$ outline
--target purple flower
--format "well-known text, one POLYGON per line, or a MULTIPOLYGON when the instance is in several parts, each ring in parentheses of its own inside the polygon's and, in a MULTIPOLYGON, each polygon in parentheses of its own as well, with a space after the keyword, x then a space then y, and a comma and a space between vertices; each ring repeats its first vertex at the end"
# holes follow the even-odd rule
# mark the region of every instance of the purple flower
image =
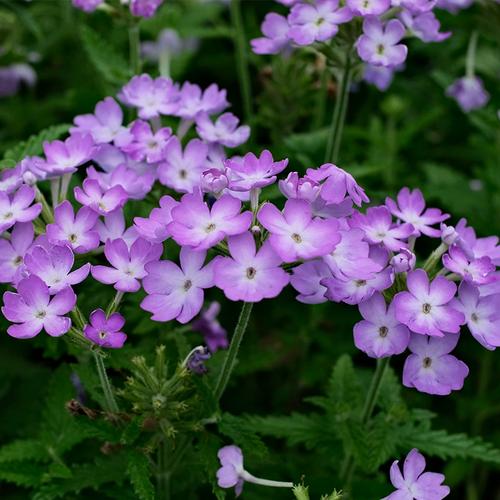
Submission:
POLYGON ((172 209, 172 221, 167 227, 174 240, 181 246, 188 245, 197 250, 204 250, 210 248, 229 236, 240 234, 249 229, 252 219, 252 214, 248 210, 240 214, 241 202, 230 195, 223 195, 210 209, 199 193, 185 194, 178 205, 172 209))
POLYGON ((333 164, 327 163, 316 169, 309 168, 306 172, 307 177, 317 182, 322 182, 320 195, 323 200, 329 204, 339 204, 343 202, 347 195, 358 207, 364 202, 370 202, 364 191, 356 182, 352 175, 333 164))
POLYGON ((427 12, 431 10, 436 6, 437 0, 392 0, 391 3, 393 7, 401 7, 408 10, 413 13, 420 13, 427 12))
POLYGON ((391 214, 386 206, 370 207, 365 214, 355 213, 351 220, 351 226, 361 228, 365 233, 365 239, 372 244, 381 244, 390 251, 398 251, 402 248, 406 248, 407 244, 405 240, 414 233, 414 228, 412 224, 405 223, 398 225, 393 223, 391 214))
POLYGON ((400 354, 407 348, 410 340, 410 333, 407 327, 399 322, 395 316, 395 308, 392 302, 387 309, 383 295, 379 293, 375 293, 371 298, 359 304, 359 310, 364 320, 355 324, 354 329, 354 341, 357 348, 366 353, 369 357, 380 358, 400 354))
POLYGON ((0 172, 0 193, 9 194, 18 189, 21 185, 23 183, 22 170, 20 166, 16 166, 16 167, 4 170, 0 172))
POLYGON ((81 204, 88 207, 94 211, 101 215, 107 215, 114 210, 123 206, 127 199, 127 194, 121 185, 116 185, 108 190, 104 191, 96 180, 86 178, 83 183, 83 189, 78 186, 74 187, 74 195, 76 200, 81 204))
POLYGON ((127 335, 121 331, 125 323, 125 320, 122 315, 116 312, 112 314, 107 318, 106 315, 102 309, 96 309, 90 315, 90 324, 85 325, 83 331, 85 337, 101 347, 110 348, 122 348, 127 338, 127 335))
POLYGON ((465 323, 465 318, 463 314, 451 307, 450 302, 453 298, 457 289, 456 285, 442 276, 437 277, 430 283, 425 271, 420 268, 408 274, 407 279, 408 291, 398 293, 394 299, 394 306, 396 310, 396 318, 416 333, 441 337, 446 333, 459 333, 461 325, 465 323))
POLYGON ((351 11, 354 15, 363 16, 375 15, 379 15, 385 12, 390 8, 391 4, 391 0, 346 0, 346 5, 351 11))
POLYGON ((0 192, 0 233, 8 229, 18 222, 29 222, 35 219, 40 214, 42 207, 40 203, 36 203, 31 205, 35 198, 35 191, 30 186, 22 185, 14 194, 10 196, 4 192, 0 192))
POLYGON ((78 169, 76 168, 90 160, 95 150, 94 142, 91 135, 86 133, 74 133, 63 142, 58 140, 50 142, 44 141, 43 148, 47 160, 45 167, 49 175, 55 177, 68 173, 73 173, 78 169))
POLYGON ((243 455, 241 450, 238 446, 230 445, 224 447, 219 450, 217 455, 221 465, 217 472, 217 478, 218 486, 222 488, 230 488, 234 487, 236 496, 240 495, 242 491, 244 482, 243 475, 244 471, 243 464, 243 455))
POLYGON ((43 328, 51 336, 61 336, 71 328, 71 320, 64 316, 73 309, 76 303, 76 296, 70 287, 66 288, 59 292, 51 299, 47 285, 37 276, 31 276, 20 281, 17 287, 17 293, 5 292, 3 296, 4 304, 1 311, 7 319, 15 324, 8 327, 7 333, 16 338, 31 338, 37 335, 43 328))
POLYGON ((449 12, 456 13, 460 10, 467 8, 473 3, 473 0, 437 0, 437 6, 442 9, 448 10, 449 12))
POLYGON ((68 244, 75 253, 85 253, 98 247, 99 245, 99 236, 95 228, 98 217, 97 213, 87 207, 83 207, 75 214, 72 205, 66 200, 55 208, 54 215, 54 223, 47 225, 46 231, 49 242, 53 244, 68 244))
POLYGON ((292 172, 283 180, 279 180, 278 184, 281 192, 287 199, 303 199, 312 202, 316 200, 320 192, 320 184, 307 176, 300 178, 298 172, 292 172))
POLYGON ((493 350, 500 345, 500 294, 494 294, 483 297, 481 297, 478 289, 469 283, 463 282, 459 285, 458 296, 451 304, 454 308, 464 314, 468 328, 475 339, 484 347, 490 350, 493 350))
POLYGON ((366 82, 375 86, 378 90, 383 91, 387 90, 391 84, 393 80, 394 74, 397 70, 397 68, 393 67, 375 66, 367 63, 364 67, 363 78, 366 82))
POLYGON ((143 286, 148 295, 141 303, 141 308, 152 313, 151 320, 164 322, 175 319, 181 323, 189 323, 201 310, 204 298, 204 289, 212 287, 214 283, 213 261, 204 267, 206 251, 196 251, 183 246, 180 253, 180 266, 170 261, 151 262, 146 266, 147 274, 143 281, 143 286))
POLYGON ((447 254, 443 255, 442 260, 444 267, 452 272, 457 274, 467 281, 479 285, 488 283, 494 280, 493 274, 496 268, 489 257, 485 256, 478 259, 469 259, 463 250, 459 246, 455 246, 450 247, 447 254))
POLYGON ((55 294, 67 287, 75 285, 83 281, 88 276, 90 269, 90 264, 88 263, 73 271, 71 271, 74 264, 74 254, 68 246, 53 246, 48 250, 41 246, 35 246, 25 257, 24 261, 28 272, 42 279, 47 286, 51 295, 55 294))
POLYGON ((133 16, 148 18, 154 16, 156 11, 163 2, 163 0, 130 0, 130 10, 133 16))
POLYGON ((342 279, 343 277, 361 279, 373 278, 374 273, 382 271, 383 265, 373 261, 369 256, 370 248, 368 243, 364 240, 365 234, 361 229, 353 228, 352 229, 340 231, 341 240, 336 246, 333 251, 323 257, 323 258, 335 276, 342 279))
POLYGON ((455 99, 461 108, 466 113, 484 107, 488 102, 490 97, 489 93, 485 90, 482 80, 476 76, 470 77, 463 77, 457 80, 447 88, 446 95, 455 99))
POLYGON ((180 117, 186 120, 195 120, 198 114, 204 112, 210 115, 220 113, 230 105, 226 99, 226 90, 222 89, 220 91, 216 84, 213 84, 203 91, 198 85, 186 81, 182 86, 180 92, 180 98, 179 107, 175 114, 180 117))
POLYGON ((403 370, 403 385, 407 387, 413 387, 422 392, 434 395, 448 395, 453 390, 460 390, 469 372, 467 365, 449 353, 456 347, 460 334, 447 334, 442 337, 430 337, 412 333, 409 348, 412 354, 406 359, 403 370))
POLYGON ((422 192, 418 189, 411 190, 406 187, 400 190, 397 196, 397 203, 387 196, 385 203, 392 215, 404 222, 409 223, 414 227, 416 236, 423 234, 430 237, 441 237, 441 230, 429 227, 442 222, 450 217, 449 214, 442 213, 441 210, 434 208, 426 208, 422 192))
POLYGON ((300 3, 293 6, 288 17, 288 21, 290 25, 288 36, 298 45, 304 46, 309 45, 317 41, 324 42, 330 39, 336 35, 338 31, 338 25, 346 22, 352 20, 352 13, 348 7, 343 7, 339 8, 339 0, 319 0, 313 4, 300 3))
POLYGON ((229 181, 226 171, 226 169, 220 170, 215 168, 211 168, 203 172, 201 177, 200 186, 203 192, 212 194, 215 196, 219 195, 228 187, 229 181))
POLYGON ((114 240, 120 238, 124 240, 129 248, 139 235, 142 236, 139 232, 136 227, 132 227, 126 228, 124 215, 122 209, 116 209, 101 220, 97 221, 95 228, 99 235, 100 241, 104 243, 109 240, 114 240))
POLYGON ((96 106, 93 114, 87 114, 76 116, 74 119, 75 127, 70 128, 70 133, 90 134, 96 144, 100 144, 113 142, 119 146, 126 143, 130 140, 130 133, 128 129, 123 126, 123 111, 116 101, 111 97, 107 97, 102 101, 98 102, 96 106))
POLYGON ((186 362, 186 366, 189 371, 198 375, 202 375, 208 372, 208 368, 204 364, 212 355, 209 350, 205 347, 199 347, 194 349, 190 354, 186 362))
POLYGON ((165 147, 163 152, 164 162, 160 163, 158 167, 158 173, 159 181, 164 185, 173 189, 178 192, 184 192, 191 193, 200 183, 200 177, 203 171, 207 169, 207 162, 208 146, 198 139, 191 140, 185 147, 183 152, 180 140, 174 135, 165 147))
POLYGON ((128 106, 132 106, 138 108, 138 116, 143 119, 148 119, 160 116, 173 114, 177 110, 179 97, 179 93, 178 89, 169 78, 161 77, 153 79, 147 74, 135 76, 124 86, 118 96, 121 101, 128 106))
POLYGON ((371 16, 364 19, 363 26, 363 33, 356 42, 357 51, 361 59, 366 62, 377 66, 394 67, 399 65, 404 62, 407 56, 407 47, 399 43, 405 34, 405 29, 402 23, 396 19, 389 20, 384 26, 378 18, 371 16))
POLYGON ((98 6, 102 4, 105 0, 72 0, 72 5, 76 8, 81 10, 87 13, 90 13, 96 10, 98 6))
POLYGON ((403 273, 408 272, 414 269, 416 262, 416 258, 415 254, 406 248, 402 248, 400 252, 392 257, 390 263, 396 273, 403 273))
POLYGON ((193 330, 200 332, 204 336, 204 340, 207 345, 210 352, 214 353, 220 349, 227 349, 228 346, 227 331, 222 327, 217 319, 221 307, 219 302, 213 301, 208 308, 202 311, 196 320, 194 320, 191 326, 193 330))
POLYGON ((38 181, 43 180, 47 177, 46 164, 45 160, 38 156, 27 156, 15 167, 20 169, 23 181, 31 185, 35 184, 38 181))
POLYGON ((404 462, 402 474, 398 466, 399 460, 394 461, 390 469, 390 476, 391 482, 397 490, 382 500, 441 500, 450 494, 450 487, 441 484, 446 479, 443 474, 428 472, 424 472, 426 464, 425 459, 415 447, 408 454, 404 462))
POLYGON ((276 180, 276 175, 284 170, 288 164, 288 159, 275 162, 272 155, 268 150, 264 150, 258 158, 252 153, 248 153, 244 156, 242 161, 236 161, 233 159, 226 160, 225 165, 230 171, 231 175, 229 187, 231 190, 245 192, 253 189, 260 188, 273 184, 276 180))
POLYGON ((13 227, 9 240, 1 238, 0 241, 0 283, 16 283, 22 276, 22 272, 24 268, 24 258, 27 252, 32 245, 34 237, 34 229, 32 223, 18 223, 13 227))
POLYGON ((290 46, 290 40, 288 35, 290 27, 288 21, 285 17, 275 13, 268 13, 265 17, 260 29, 265 37, 262 37, 251 40, 252 51, 257 54, 277 54, 281 52, 285 49, 290 46))
POLYGON ((217 143, 227 147, 234 148, 246 142, 250 135, 250 127, 245 125, 238 127, 239 119, 231 113, 227 112, 218 117, 214 124, 209 116, 205 111, 197 115, 196 120, 196 131, 201 138, 208 143, 217 143))
POLYGON ((172 135, 172 131, 170 127, 161 128, 157 131, 153 132, 149 123, 141 120, 136 120, 132 125, 130 131, 132 136, 132 140, 120 149, 125 152, 135 161, 141 161, 145 159, 148 163, 156 163, 163 159, 163 151, 168 141, 172 135))
POLYGON ((167 226, 172 220, 171 210, 179 204, 177 201, 170 196, 166 195, 159 199, 160 208, 153 208, 148 218, 136 217, 134 218, 134 222, 136 230, 139 235, 152 243, 161 243, 167 239, 170 235, 167 226))
POLYGON ((251 233, 247 232, 228 239, 228 246, 231 257, 217 257, 215 261, 215 285, 224 291, 226 297, 233 301, 258 302, 265 298, 274 298, 278 296, 289 281, 289 276, 280 266, 282 260, 275 252, 267 240, 257 252, 254 238, 251 233))
POLYGON ((158 261, 163 251, 163 246, 160 244, 153 244, 139 237, 129 248, 123 239, 109 240, 105 243, 104 253, 108 261, 113 267, 101 266, 103 265, 92 266, 91 272, 93 277, 98 281, 105 284, 113 284, 115 289, 122 292, 137 292, 140 288, 140 284, 139 280, 146 276, 145 266, 150 262, 158 261))
POLYGON ((325 295, 327 288, 321 284, 321 281, 332 276, 332 272, 326 263, 320 260, 312 260, 293 268, 293 273, 290 279, 291 286, 300 293, 296 298, 300 303, 313 304, 322 303, 327 301, 325 295))
POLYGON ((406 26, 416 37, 425 42, 440 42, 450 37, 452 33, 450 32, 440 33, 440 23, 432 11, 421 13, 413 13, 407 10, 403 10, 400 14, 400 18, 406 26))
POLYGON ((291 262, 301 259, 307 259, 324 256, 332 251, 340 240, 340 235, 338 231, 338 222, 334 219, 325 220, 313 217, 310 203, 304 200, 291 199, 286 202, 283 212, 270 203, 264 204, 258 213, 258 220, 270 233, 268 238, 271 245, 278 255, 286 262, 291 262))

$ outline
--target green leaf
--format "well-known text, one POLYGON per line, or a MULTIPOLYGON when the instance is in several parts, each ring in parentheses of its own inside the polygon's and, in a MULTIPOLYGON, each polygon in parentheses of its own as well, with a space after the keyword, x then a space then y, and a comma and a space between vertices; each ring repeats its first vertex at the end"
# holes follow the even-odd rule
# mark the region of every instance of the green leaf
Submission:
POLYGON ((308 490, 308 487, 301 484, 299 485, 294 485, 292 489, 292 492, 297 500, 309 500, 310 498, 308 490))
POLYGON ((249 423, 246 417, 238 417, 225 413, 222 417, 219 423, 219 431, 226 436, 230 437, 232 440, 245 450, 248 450, 257 455, 262 456, 267 455, 267 448, 257 434, 257 428, 251 423, 249 423))
POLYGON ((6 463, 0 464, 0 482, 6 482, 15 484, 19 486, 28 487, 34 487, 40 484, 43 475, 46 469, 45 465, 33 464, 28 462, 21 465, 16 463, 6 463))
POLYGON ((327 396, 332 404, 332 408, 335 413, 340 413, 346 411, 350 411, 361 408, 363 404, 364 392, 353 365, 352 360, 348 355, 344 354, 338 358, 329 381, 327 392, 327 396))
POLYGON ((18 440, 7 444, 0 448, 0 463, 19 461, 39 461, 41 462, 49 460, 49 456, 45 447, 38 441, 34 439, 26 439, 24 440, 18 440))
POLYGON ((106 40, 101 37, 97 32, 85 25, 81 29, 81 38, 86 52, 90 60, 96 69, 101 75, 106 82, 117 85, 123 84, 132 76, 126 59, 106 40))
POLYGON ((15 167, 17 163, 15 160, 11 159, 2 159, 4 160, 0 160, 0 171, 3 170, 13 168, 15 167))
POLYGON ((11 160, 10 165, 13 161, 16 163, 20 161, 27 156, 34 156, 43 154, 43 143, 46 141, 52 141, 59 138, 63 135, 67 133, 71 125, 67 124, 61 124, 46 128, 37 134, 32 136, 27 140, 19 143, 11 149, 7 150, 4 156, 4 160, 11 160))
POLYGON ((151 474, 150 465, 147 456, 136 451, 132 451, 128 453, 128 461, 127 472, 135 492, 139 500, 153 500, 155 496, 153 484, 150 479, 151 474))

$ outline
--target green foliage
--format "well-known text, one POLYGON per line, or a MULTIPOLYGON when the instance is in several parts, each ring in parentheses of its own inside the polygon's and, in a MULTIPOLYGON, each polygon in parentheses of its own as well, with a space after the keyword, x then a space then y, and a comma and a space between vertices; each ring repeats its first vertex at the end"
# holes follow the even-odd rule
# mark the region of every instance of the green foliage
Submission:
POLYGON ((139 500, 153 500, 155 497, 153 485, 150 480, 151 470, 151 465, 147 456, 141 453, 132 451, 128 453, 128 460, 127 473, 129 476, 136 495, 139 500))

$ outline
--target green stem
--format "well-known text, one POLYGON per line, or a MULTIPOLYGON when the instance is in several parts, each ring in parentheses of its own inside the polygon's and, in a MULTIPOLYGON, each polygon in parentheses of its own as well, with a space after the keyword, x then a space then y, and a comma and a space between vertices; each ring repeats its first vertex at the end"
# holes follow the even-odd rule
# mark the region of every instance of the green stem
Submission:
POLYGON ((130 67, 133 74, 136 75, 140 74, 141 70, 140 45, 140 32, 138 24, 134 21, 129 28, 129 47, 130 67))
POLYGON ((474 77, 474 73, 476 53, 478 35, 477 31, 474 31, 471 36, 469 41, 466 58, 466 75, 469 79, 474 77))
POLYGON ((329 72, 327 67, 326 62, 321 75, 320 83, 320 87, 316 97, 316 108, 314 117, 313 122, 313 130, 318 129, 322 127, 324 122, 325 116, 325 110, 328 94, 329 72))
POLYGON ((245 120, 250 123, 252 116, 252 101, 250 75, 248 63, 247 43, 243 25, 241 9, 241 0, 231 0, 230 7, 231 19, 233 26, 234 34, 233 34, 236 51, 236 62, 241 94, 242 94, 243 108, 245 120))
MULTIPOLYGON (((369 422, 377 401, 382 381, 385 373, 389 365, 390 357, 378 359, 376 368, 372 378, 364 404, 363 410, 361 416, 361 422, 364 426, 369 422)), ((349 488, 355 468, 355 463, 354 458, 351 452, 347 452, 345 459, 340 472, 340 477, 346 490, 349 488)))
POLYGON ((215 398, 219 400, 224 392, 234 368, 241 343, 249 321, 253 305, 252 303, 244 302, 239 316, 237 324, 232 337, 231 342, 214 391, 215 398))
POLYGON ((168 443, 164 440, 162 440, 159 445, 157 453, 158 459, 157 457, 156 492, 156 498, 159 500, 166 500, 170 499, 170 474, 168 470, 168 443))
POLYGON ((108 318, 115 312, 116 312, 119 306, 124 295, 124 292, 118 291, 117 291, 113 299, 109 305, 106 311, 106 317, 108 318))
POLYGON ((45 197, 36 185, 34 186, 36 201, 40 202, 42 206, 42 210, 41 214, 43 219, 46 224, 52 223, 54 219, 53 220, 53 215, 52 210, 45 197))
POLYGON ((106 372, 102 354, 95 350, 94 349, 93 354, 96 365, 99 378, 104 395, 105 400, 106 410, 112 413, 118 413, 119 409, 114 396, 112 387, 106 372))
POLYGON ((339 152, 342 136, 347 110, 349 94, 349 89, 352 76, 352 69, 349 51, 346 54, 344 69, 341 79, 338 82, 338 91, 333 114, 325 157, 325 162, 337 163, 339 152))

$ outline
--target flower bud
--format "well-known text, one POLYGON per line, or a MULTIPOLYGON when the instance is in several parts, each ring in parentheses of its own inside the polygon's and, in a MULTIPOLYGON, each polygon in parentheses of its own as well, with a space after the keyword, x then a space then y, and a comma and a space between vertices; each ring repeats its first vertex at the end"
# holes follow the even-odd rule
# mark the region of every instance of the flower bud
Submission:
POLYGON ((30 186, 32 186, 36 184, 37 180, 36 176, 31 172, 29 171, 27 171, 22 174, 23 180, 23 182, 30 186))
POLYGON ((441 232, 441 238, 442 242, 449 246, 453 245, 459 238, 460 236, 459 234, 453 226, 447 226, 447 225, 443 223, 442 222, 440 226, 441 232))
POLYGON ((213 168, 203 172, 201 178, 201 186, 203 191, 207 193, 211 193, 217 195, 221 193, 228 185, 229 181, 227 175, 225 171, 213 168))
POLYGON ((399 273, 411 271, 414 267, 416 263, 416 257, 414 253, 409 250, 405 248, 401 248, 399 253, 392 257, 390 263, 396 273, 399 273))
POLYGON ((312 202, 316 199, 320 190, 320 184, 306 176, 300 179, 297 172, 291 172, 285 180, 279 180, 279 188, 284 196, 290 199, 303 199, 312 202))

